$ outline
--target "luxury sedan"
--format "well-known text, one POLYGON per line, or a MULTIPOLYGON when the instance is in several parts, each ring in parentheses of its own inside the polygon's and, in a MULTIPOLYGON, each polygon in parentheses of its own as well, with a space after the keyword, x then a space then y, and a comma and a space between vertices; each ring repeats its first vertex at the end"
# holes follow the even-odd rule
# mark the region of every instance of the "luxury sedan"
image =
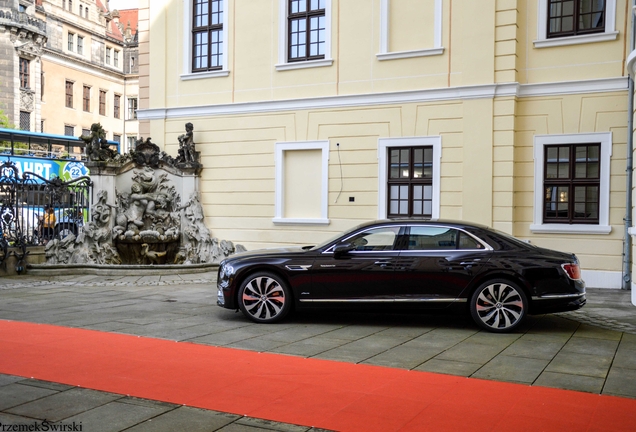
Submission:
POLYGON ((220 264, 218 274, 218 305, 230 309, 240 309, 247 318, 259 323, 273 323, 282 319, 293 309, 372 306, 389 311, 400 309, 455 309, 459 307, 471 315, 476 324, 491 332, 508 332, 519 326, 527 315, 575 310, 586 304, 585 287, 577 257, 572 254, 541 248, 485 226, 458 222, 410 220, 387 220, 362 224, 320 245, 246 252, 229 257, 220 264))

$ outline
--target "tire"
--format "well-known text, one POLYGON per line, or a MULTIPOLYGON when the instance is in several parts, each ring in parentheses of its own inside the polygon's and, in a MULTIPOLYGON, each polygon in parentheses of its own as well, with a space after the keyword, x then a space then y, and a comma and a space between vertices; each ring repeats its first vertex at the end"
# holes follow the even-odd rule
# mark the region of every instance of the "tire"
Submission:
POLYGON ((279 276, 266 272, 260 272, 249 276, 241 285, 238 294, 238 301, 239 307, 245 316, 256 323, 273 323, 281 320, 290 312, 292 301, 291 293, 287 285, 279 276))
POLYGON ((509 332, 513 330, 521 324, 525 318, 528 308, 528 301, 526 296, 522 289, 513 282, 501 279, 484 282, 473 294, 470 301, 470 310, 473 320, 481 327, 489 331, 500 333, 509 332))

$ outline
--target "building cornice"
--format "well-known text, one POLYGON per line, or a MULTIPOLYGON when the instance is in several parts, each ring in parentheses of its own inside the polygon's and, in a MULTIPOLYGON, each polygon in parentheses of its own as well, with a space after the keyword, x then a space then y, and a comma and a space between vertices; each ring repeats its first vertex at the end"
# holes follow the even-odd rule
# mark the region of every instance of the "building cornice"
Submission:
MULTIPOLYGON (((50 49, 51 48, 45 48, 42 57, 43 60, 49 61, 59 65, 71 68, 81 72, 107 79, 114 79, 121 82, 123 85, 125 76, 125 74, 116 70, 109 69, 102 66, 87 61, 80 58, 76 58, 50 49)), ((133 78, 138 79, 138 75, 135 74, 133 78)))
POLYGON ((501 97, 515 97, 519 98, 590 93, 627 91, 627 77, 531 84, 508 83, 431 89, 398 92, 337 96, 269 101, 163 108, 139 109, 138 120, 156 120, 239 114, 253 114, 284 111, 343 108, 348 107, 430 102, 452 100, 483 99, 501 97))

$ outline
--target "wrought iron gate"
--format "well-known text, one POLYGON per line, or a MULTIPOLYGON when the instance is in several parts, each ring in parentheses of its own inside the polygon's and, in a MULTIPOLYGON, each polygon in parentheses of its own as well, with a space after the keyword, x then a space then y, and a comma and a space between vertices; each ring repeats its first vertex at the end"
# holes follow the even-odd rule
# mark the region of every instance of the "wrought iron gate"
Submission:
POLYGON ((15 164, 8 160, 0 165, 0 243, 21 248, 45 244, 54 238, 62 239, 71 234, 78 235, 84 224, 88 220, 92 193, 92 182, 89 177, 84 176, 66 182, 58 178, 50 180, 31 172, 24 172, 21 176, 15 164))

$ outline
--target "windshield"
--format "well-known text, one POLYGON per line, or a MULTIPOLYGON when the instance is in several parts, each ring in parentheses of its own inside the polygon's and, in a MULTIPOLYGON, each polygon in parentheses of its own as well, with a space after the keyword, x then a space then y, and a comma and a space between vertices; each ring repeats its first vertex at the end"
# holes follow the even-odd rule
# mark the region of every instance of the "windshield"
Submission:
POLYGON ((336 234, 327 240, 311 248, 311 250, 317 250, 321 249, 325 247, 336 240, 341 237, 344 237, 365 225, 367 224, 365 223, 356 226, 344 232, 336 234))

